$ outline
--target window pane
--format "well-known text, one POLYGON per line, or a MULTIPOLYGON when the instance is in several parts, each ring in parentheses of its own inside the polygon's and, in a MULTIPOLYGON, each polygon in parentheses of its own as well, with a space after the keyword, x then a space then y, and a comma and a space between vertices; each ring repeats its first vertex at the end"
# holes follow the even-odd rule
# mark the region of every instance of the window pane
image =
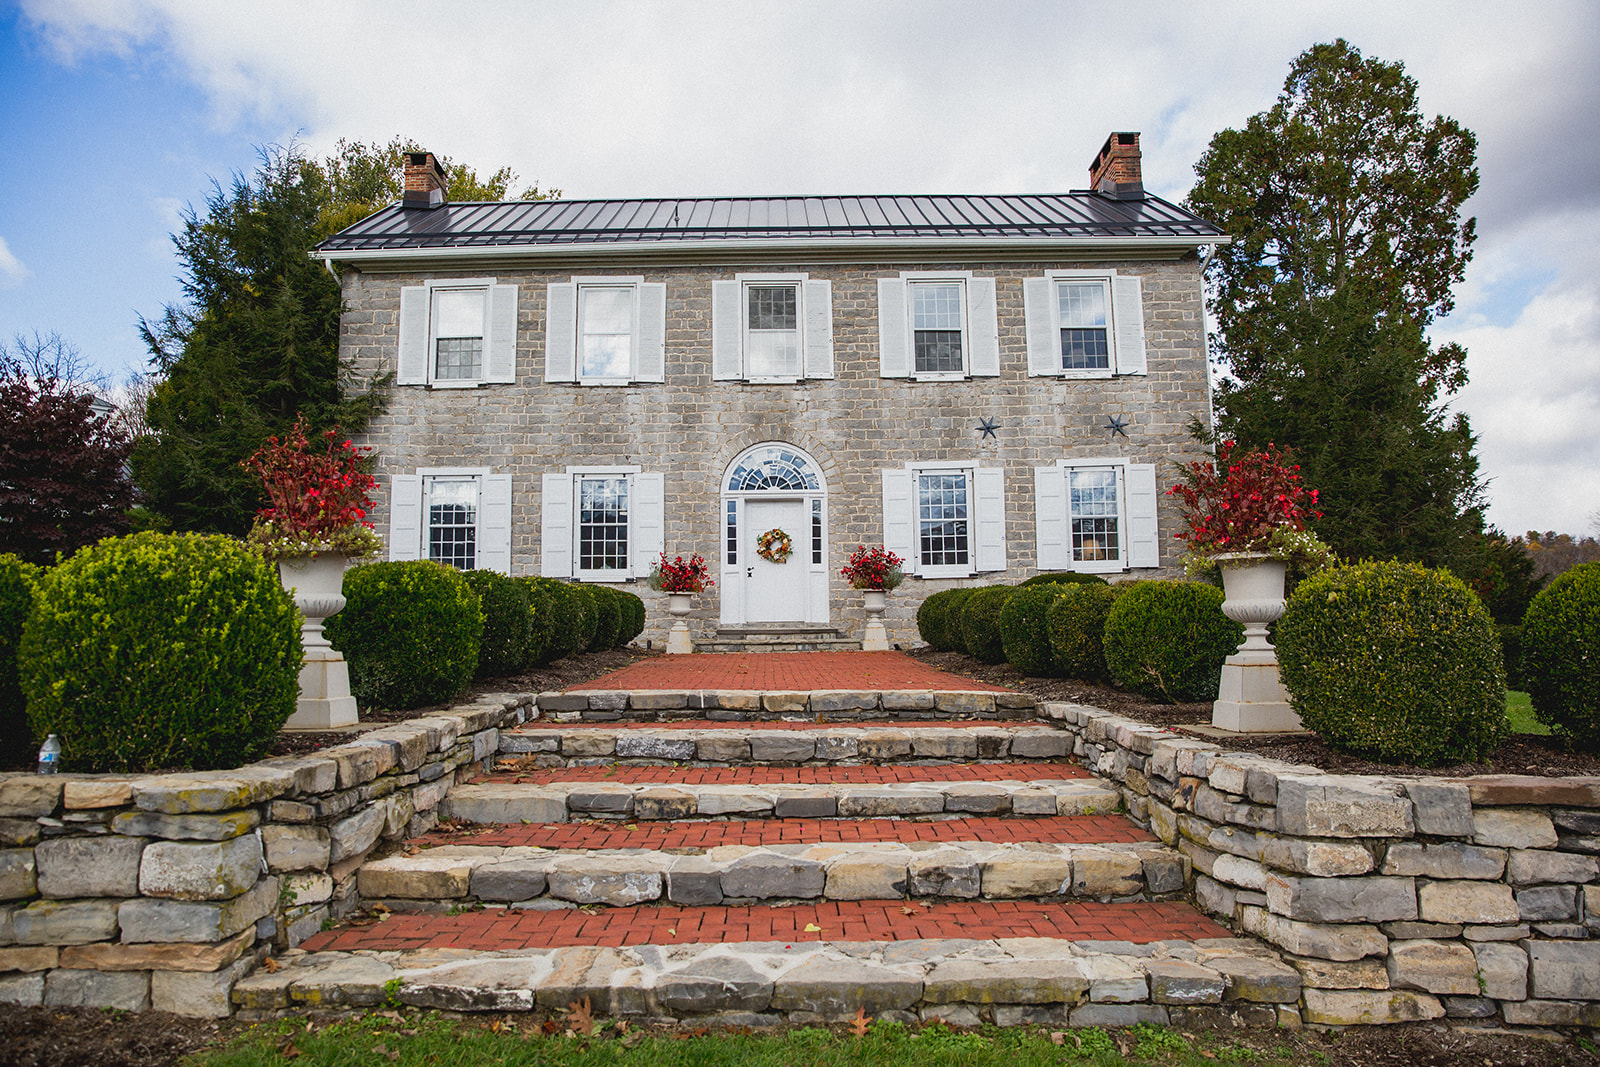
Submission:
POLYGON ((747 374, 754 377, 800 377, 800 357, 797 331, 752 331, 748 334, 747 374))
POLYGON ((1115 561, 1120 559, 1119 501, 1116 470, 1112 469, 1085 469, 1068 471, 1072 552, 1074 561, 1115 561))
POLYGON ((631 353, 633 322, 633 291, 631 287, 585 287, 581 289, 580 319, 582 375, 586 377, 613 378, 628 378, 631 372, 631 353))
POLYGON ((439 338, 436 342, 435 380, 469 380, 481 377, 482 354, 482 338, 439 338))
POLYGON ((475 549, 477 498, 477 480, 470 478, 448 479, 435 477, 428 482, 428 539, 430 559, 464 570, 475 568, 475 549))
POLYGON ((962 325, 961 317, 962 285, 955 283, 912 283, 911 288, 913 296, 913 328, 917 330, 960 330, 962 325))
POLYGON ((819 564, 823 563, 823 535, 822 504, 821 500, 812 500, 812 564, 819 564))
POLYGON ((738 540, 737 501, 729 500, 726 504, 726 561, 730 566, 738 563, 738 540))
POLYGON ((628 563, 628 506, 626 477, 608 478, 582 478, 579 484, 579 536, 578 567, 579 571, 626 570, 628 563))
POLYGON ((960 372, 964 369, 962 355, 962 336, 960 331, 928 330, 915 330, 915 370, 920 373, 951 372, 960 372))
POLYGON ((434 334, 439 338, 483 337, 485 291, 479 290, 434 290, 433 297, 434 334))
POLYGON ((1107 320, 1108 308, 1105 284, 1098 282, 1076 283, 1064 282, 1057 286, 1063 362, 1063 369, 1109 369, 1109 356, 1107 320))
POLYGON ((793 330, 797 328, 797 309, 796 288, 791 285, 778 286, 751 286, 747 289, 749 314, 749 329, 754 330, 793 330))
POLYGON ((919 546, 923 566, 965 566, 968 562, 968 490, 966 472, 944 472, 918 475, 919 546))

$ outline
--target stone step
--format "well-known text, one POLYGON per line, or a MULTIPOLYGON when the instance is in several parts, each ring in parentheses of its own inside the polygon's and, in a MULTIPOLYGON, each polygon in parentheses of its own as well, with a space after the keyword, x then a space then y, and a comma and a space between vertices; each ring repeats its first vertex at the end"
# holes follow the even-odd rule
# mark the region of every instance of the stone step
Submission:
POLYGON ((886 690, 826 689, 579 689, 539 693, 537 701, 543 720, 557 722, 674 721, 688 719, 765 722, 774 720, 834 722, 961 719, 1011 720, 1044 718, 1035 696, 995 689, 886 690))
POLYGON ((861 642, 835 628, 781 625, 719 628, 712 637, 694 643, 694 651, 704 653, 765 653, 831 651, 860 651, 861 642))
POLYGON ((623 764, 669 762, 702 766, 745 764, 811 765, 850 762, 886 763, 923 761, 1058 760, 1071 756, 1072 736, 1052 726, 971 721, 959 724, 921 723, 890 726, 841 726, 812 723, 726 723, 698 720, 671 724, 617 724, 531 725, 500 733, 500 752, 504 755, 532 757, 533 765, 544 767, 590 764, 602 760, 623 764))

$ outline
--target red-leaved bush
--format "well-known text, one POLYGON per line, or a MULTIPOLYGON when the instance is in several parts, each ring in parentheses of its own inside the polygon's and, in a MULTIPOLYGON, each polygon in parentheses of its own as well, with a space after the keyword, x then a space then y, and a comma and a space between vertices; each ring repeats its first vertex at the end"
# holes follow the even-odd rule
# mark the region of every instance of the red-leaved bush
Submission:
POLYGON ((902 558, 882 546, 876 546, 871 549, 859 544, 849 562, 840 572, 853 588, 864 590, 892 590, 902 582, 903 574, 900 568, 904 562, 902 558))
POLYGON ((376 485, 376 479, 360 467, 371 448, 356 448, 333 428, 322 433, 321 448, 314 448, 307 436, 304 415, 298 417, 286 441, 275 437, 241 464, 262 479, 270 504, 257 513, 262 526, 269 527, 271 539, 326 545, 353 528, 370 531, 373 525, 365 519, 373 504, 368 494, 376 485))
POLYGON ((1305 530, 1307 521, 1323 517, 1316 507, 1318 491, 1304 487, 1290 453, 1277 450, 1270 442, 1265 450, 1249 450, 1236 455, 1236 442, 1224 441, 1219 448, 1217 462, 1197 461, 1183 466, 1183 481, 1166 491, 1180 500, 1186 528, 1174 536, 1188 542, 1191 551, 1200 555, 1267 550, 1272 533, 1277 529, 1305 530))
POLYGON ((649 581, 653 589, 669 593, 696 593, 714 585, 706 560, 700 554, 694 554, 686 562, 681 555, 669 561, 663 552, 658 560, 652 564, 652 572, 649 581))

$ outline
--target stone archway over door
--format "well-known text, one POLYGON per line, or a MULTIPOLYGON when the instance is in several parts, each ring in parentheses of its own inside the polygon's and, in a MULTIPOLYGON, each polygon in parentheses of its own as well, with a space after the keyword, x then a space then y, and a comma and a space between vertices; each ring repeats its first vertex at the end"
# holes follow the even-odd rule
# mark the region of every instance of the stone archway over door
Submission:
POLYGON ((807 452, 782 442, 767 442, 745 450, 729 465, 722 479, 722 508, 721 623, 725 626, 796 625, 825 625, 829 622, 827 528, 827 489, 819 465, 807 452), (792 539, 792 554, 780 565, 759 556, 757 538, 771 529, 782 529, 792 539))

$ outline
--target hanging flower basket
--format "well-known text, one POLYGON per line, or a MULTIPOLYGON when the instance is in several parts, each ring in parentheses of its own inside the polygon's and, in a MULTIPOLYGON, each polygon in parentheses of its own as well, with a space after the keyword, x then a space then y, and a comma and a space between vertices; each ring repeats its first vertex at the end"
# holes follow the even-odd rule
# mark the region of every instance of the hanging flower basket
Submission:
POLYGON ((756 540, 758 555, 775 564, 784 564, 794 549, 792 538, 780 528, 774 528, 761 534, 756 540))

